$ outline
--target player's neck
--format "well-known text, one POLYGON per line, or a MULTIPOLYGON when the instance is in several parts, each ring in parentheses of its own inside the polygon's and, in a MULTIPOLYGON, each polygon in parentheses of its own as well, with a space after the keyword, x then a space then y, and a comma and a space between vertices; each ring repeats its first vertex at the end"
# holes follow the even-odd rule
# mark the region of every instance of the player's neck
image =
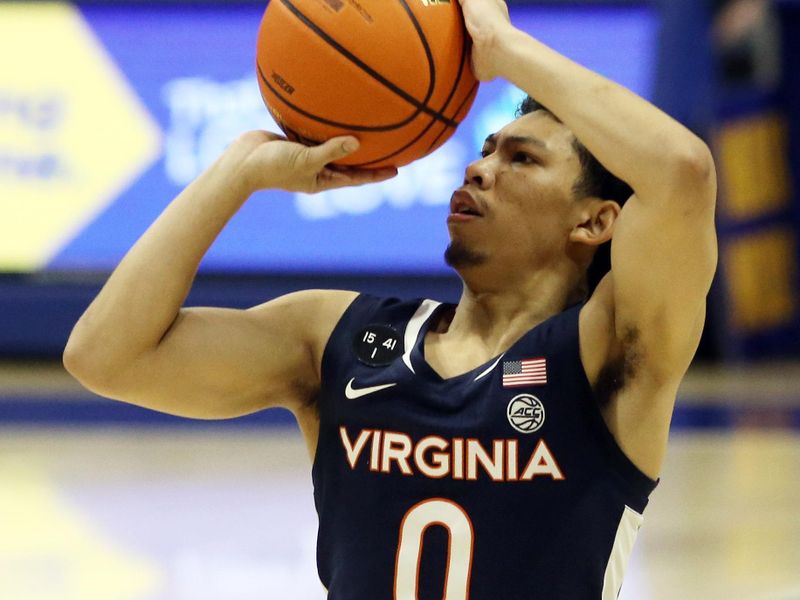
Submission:
POLYGON ((575 285, 567 285, 567 279, 540 275, 529 279, 525 285, 512 286, 507 290, 474 290, 466 284, 458 305, 454 311, 443 311, 439 313, 438 322, 432 323, 425 340, 425 357, 429 364, 440 376, 447 378, 464 373, 505 352, 530 329, 572 304, 571 300, 575 296, 569 289, 576 289, 575 285))
POLYGON ((534 326, 582 299, 580 285, 576 274, 551 271, 539 271, 506 286, 489 289, 471 285, 465 278, 463 292, 457 308, 450 324, 436 329, 441 333, 446 333, 453 339, 479 337, 499 351, 505 350, 504 345, 512 343, 534 326))

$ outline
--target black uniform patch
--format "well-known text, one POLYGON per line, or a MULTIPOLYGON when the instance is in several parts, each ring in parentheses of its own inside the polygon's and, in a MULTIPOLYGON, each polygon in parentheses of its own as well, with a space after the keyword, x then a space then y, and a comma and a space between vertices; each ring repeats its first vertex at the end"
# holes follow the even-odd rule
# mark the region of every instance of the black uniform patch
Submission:
POLYGON ((397 331, 388 325, 368 325, 353 338, 353 349, 360 362, 372 367, 379 367, 389 365, 397 358, 403 354, 403 345, 397 331))

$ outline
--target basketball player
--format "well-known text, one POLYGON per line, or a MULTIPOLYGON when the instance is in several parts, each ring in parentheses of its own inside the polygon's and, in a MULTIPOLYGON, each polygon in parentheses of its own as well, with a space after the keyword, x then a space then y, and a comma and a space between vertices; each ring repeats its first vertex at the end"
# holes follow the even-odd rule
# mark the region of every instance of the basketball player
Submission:
POLYGON ((535 97, 547 110, 528 100, 524 114, 487 138, 480 158, 467 167, 463 184, 453 195, 447 224, 451 239, 445 257, 465 283, 459 305, 377 298, 346 291, 301 291, 246 310, 181 308, 201 259, 223 227, 255 190, 270 188, 309 192, 382 180, 395 173, 325 167, 357 147, 352 137, 335 138, 317 147, 305 147, 264 132, 248 132, 229 147, 220 159, 179 195, 133 247, 75 327, 65 352, 65 366, 87 387, 100 394, 172 414, 211 419, 234 417, 278 405, 295 414, 314 462, 312 474, 319 517, 318 568, 332 600, 430 599, 616 599, 627 559, 663 461, 676 391, 698 345, 717 257, 714 226, 715 170, 708 148, 696 136, 633 93, 568 60, 512 26, 501 0, 460 0, 473 43, 473 67, 479 80, 503 77, 535 97), (598 248, 611 240, 611 268, 589 296, 586 272, 598 248))

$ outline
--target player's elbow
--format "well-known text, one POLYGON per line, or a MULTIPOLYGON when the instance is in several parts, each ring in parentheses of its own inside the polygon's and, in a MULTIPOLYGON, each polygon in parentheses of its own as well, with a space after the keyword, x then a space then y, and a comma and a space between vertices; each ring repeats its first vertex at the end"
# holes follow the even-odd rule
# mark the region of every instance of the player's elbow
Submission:
POLYGON ((105 387, 101 382, 102 371, 98 367, 97 363, 80 343, 71 337, 64 350, 62 356, 62 363, 66 371, 83 386, 91 391, 95 391, 101 387, 105 387))
POLYGON ((671 207, 684 216, 703 214, 713 214, 715 208, 717 192, 716 172, 712 153, 704 142, 692 135, 688 135, 674 142, 669 150, 663 152, 660 158, 656 177, 648 182, 651 187, 647 190, 641 190, 641 197, 661 197, 671 207))
POLYGON ((709 202, 714 203, 716 199, 716 169, 714 159, 710 148, 701 140, 693 136, 676 154, 674 161, 676 168, 676 175, 681 184, 702 192, 701 197, 705 197, 709 202))
POLYGON ((716 170, 713 155, 708 145, 698 138, 695 138, 683 158, 684 166, 694 178, 702 180, 709 180, 715 178, 716 170))
POLYGON ((103 352, 99 344, 92 340, 73 331, 62 354, 62 364, 67 372, 87 389, 97 394, 106 396, 110 394, 117 370, 110 361, 111 353, 103 352))

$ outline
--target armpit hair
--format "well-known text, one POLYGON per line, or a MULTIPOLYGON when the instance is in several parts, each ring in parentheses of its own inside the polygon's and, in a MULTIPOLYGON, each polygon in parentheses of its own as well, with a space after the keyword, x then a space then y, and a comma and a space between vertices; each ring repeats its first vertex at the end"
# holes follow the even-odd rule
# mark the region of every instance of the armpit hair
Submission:
POLYGON ((315 386, 309 385, 306 381, 299 379, 294 379, 291 383, 291 387, 294 393, 298 396, 305 399, 301 408, 308 411, 309 410, 313 411, 319 417, 319 404, 320 390, 319 386, 315 386))
POLYGON ((639 343, 639 330, 635 327, 630 327, 625 332, 621 341, 621 348, 618 354, 608 361, 601 370, 594 387, 594 394, 597 404, 602 408, 608 405, 611 401, 636 375, 643 358, 639 343))

